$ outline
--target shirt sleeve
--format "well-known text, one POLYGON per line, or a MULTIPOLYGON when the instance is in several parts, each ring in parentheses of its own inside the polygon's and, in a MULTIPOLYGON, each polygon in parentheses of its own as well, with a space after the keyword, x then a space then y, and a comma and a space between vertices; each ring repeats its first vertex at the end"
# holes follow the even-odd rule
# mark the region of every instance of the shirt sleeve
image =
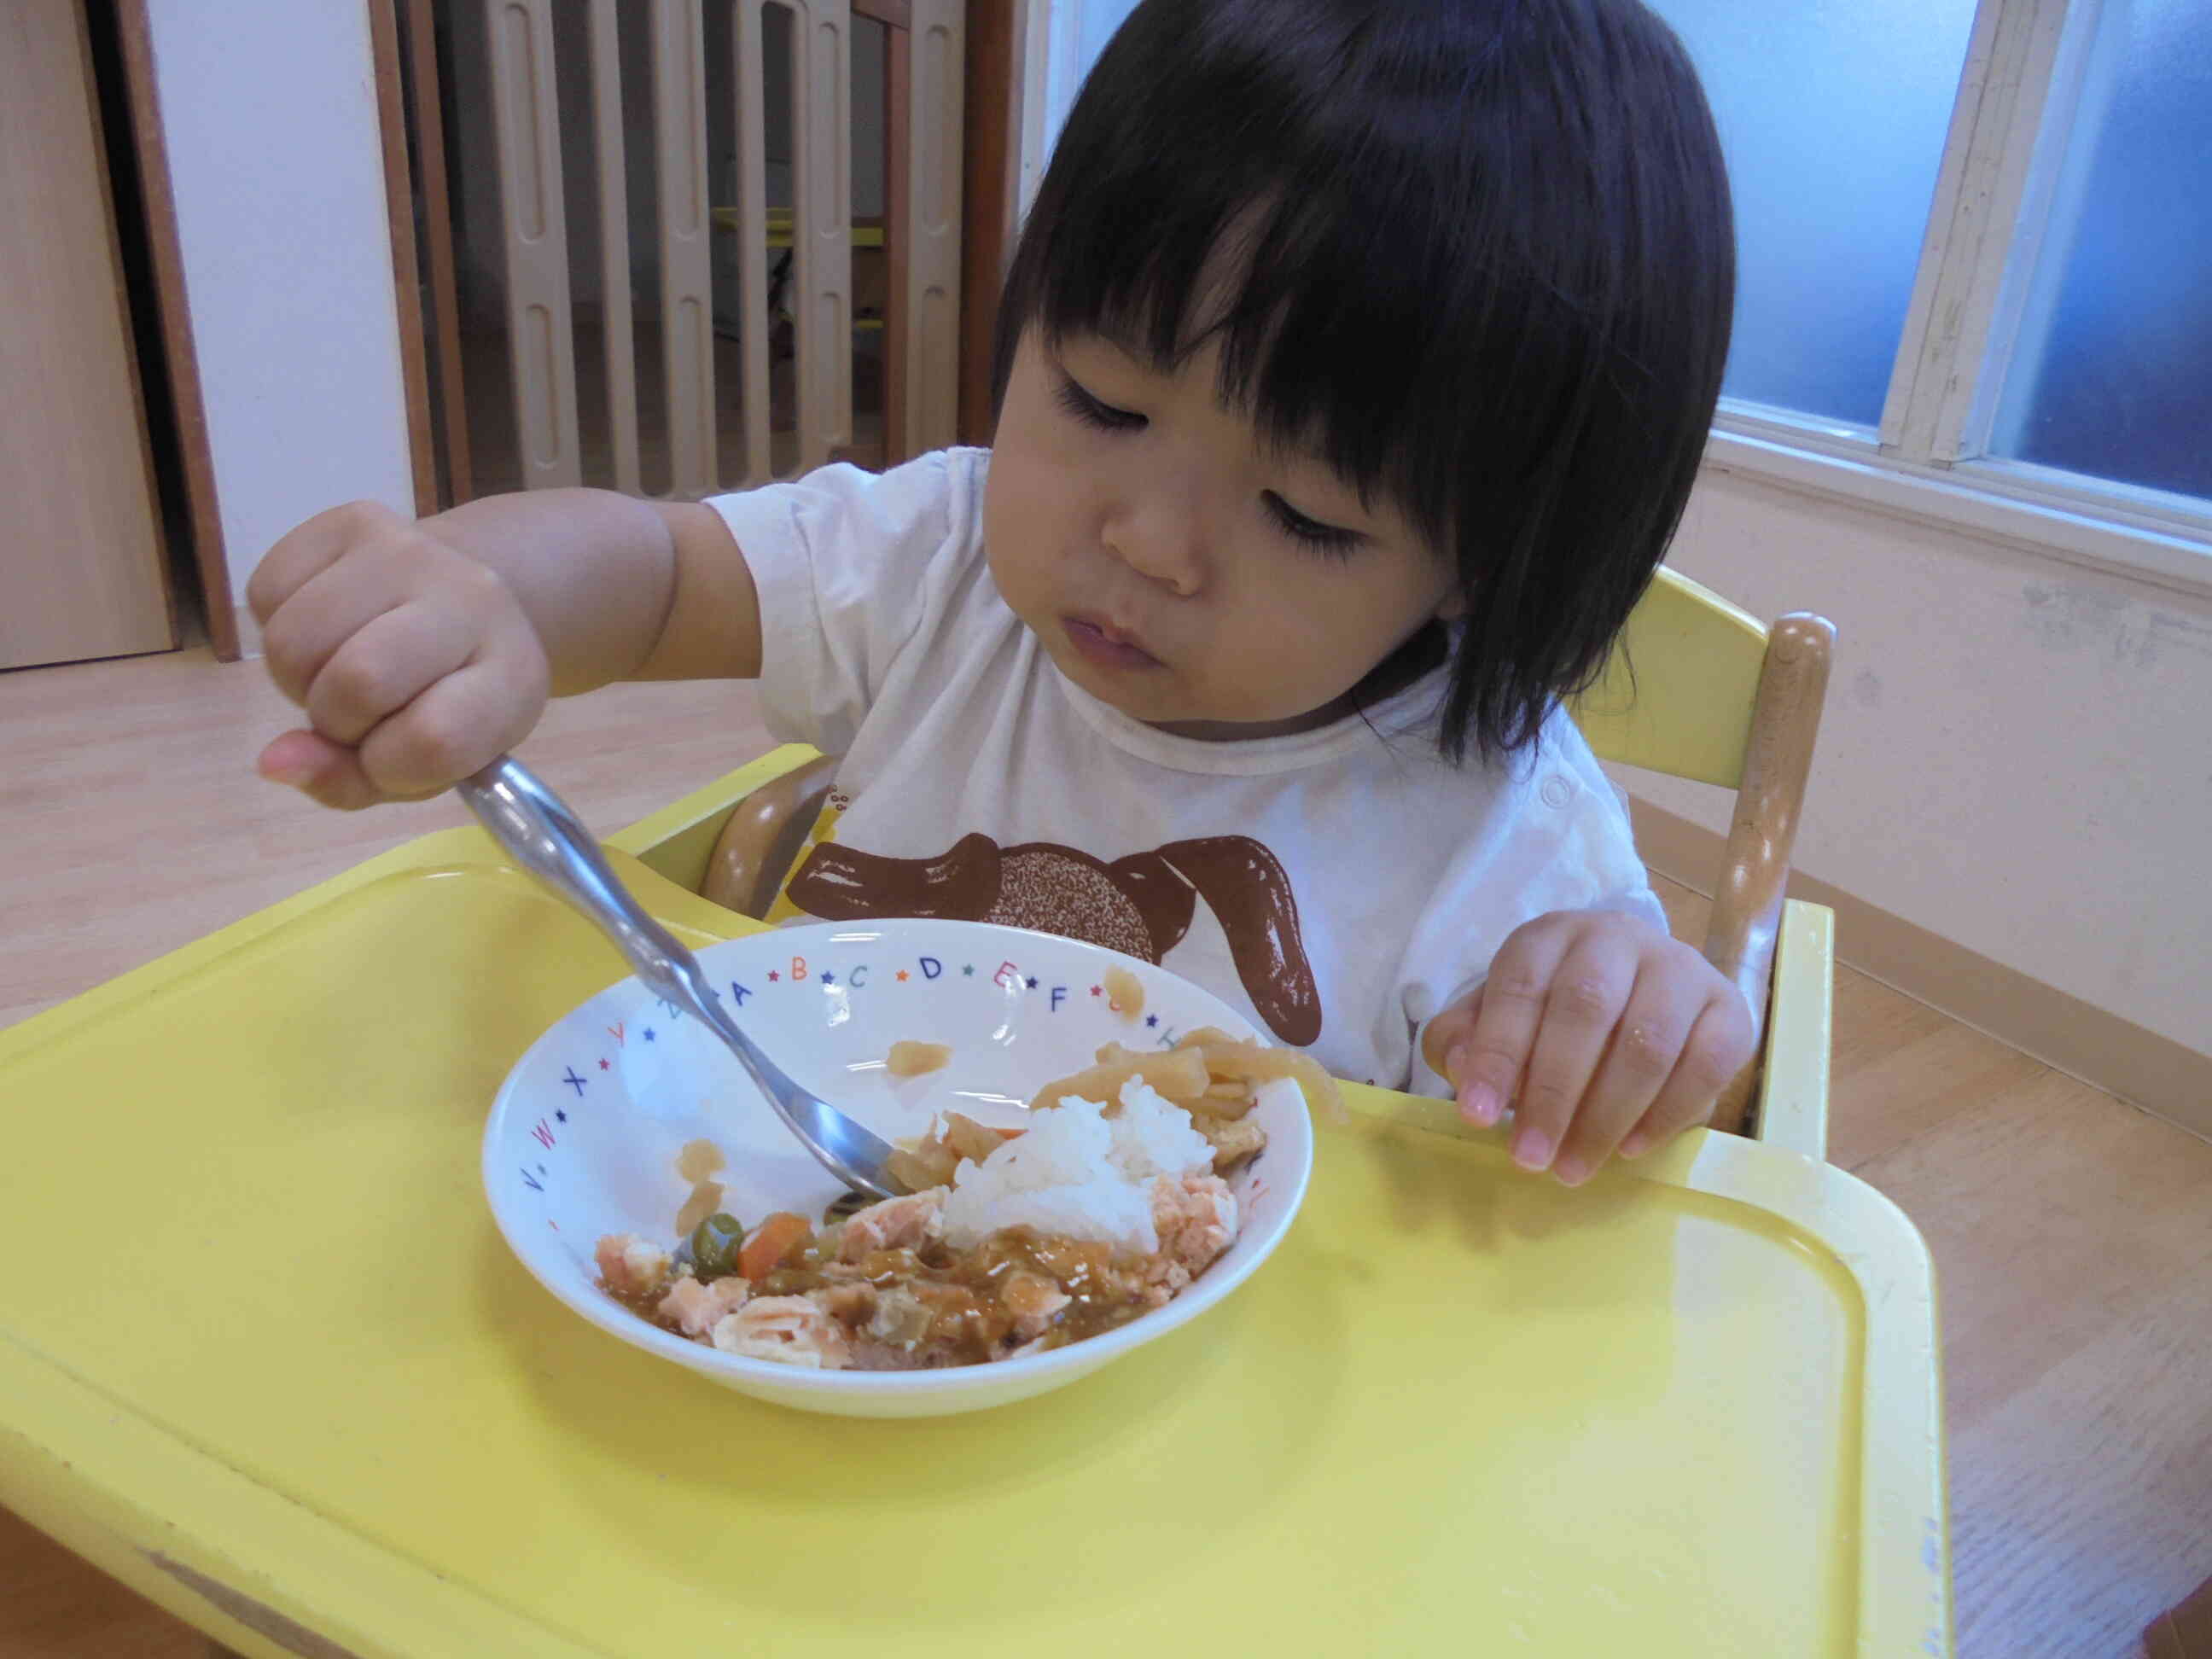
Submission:
POLYGON ((1459 851, 1415 928, 1401 974, 1402 1001, 1413 1033, 1409 1092, 1449 1097, 1450 1087, 1425 1061, 1421 1045, 1432 1019, 1482 985, 1498 950, 1515 929, 1540 915, 1563 911, 1612 910, 1639 917, 1664 933, 1669 925, 1634 845, 1627 813, 1618 793, 1564 714, 1554 716, 1525 775, 1509 784, 1503 809, 1490 818, 1481 835, 1459 851))
POLYGON ((753 577, 759 601, 763 647, 760 697, 764 722, 779 741, 807 743, 830 755, 846 753, 899 655, 927 634, 945 585, 942 574, 980 548, 979 452, 934 452, 879 475, 843 464, 823 467, 799 480, 708 499, 734 538, 753 577))

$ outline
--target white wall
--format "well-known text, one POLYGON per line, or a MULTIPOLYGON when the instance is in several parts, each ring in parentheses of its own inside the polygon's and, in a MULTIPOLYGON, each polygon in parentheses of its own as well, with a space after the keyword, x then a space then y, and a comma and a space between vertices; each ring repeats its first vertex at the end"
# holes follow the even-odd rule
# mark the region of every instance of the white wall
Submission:
MULTIPOLYGON (((1795 860, 1808 874, 2021 973, 2199 1051, 2212 1054, 2212 599, 2061 562, 2008 545, 1709 469, 1668 562, 1765 618, 1791 610, 1816 610, 1838 624, 1839 648, 1795 860)), ((1659 805, 1724 832, 1724 798, 1695 786, 1632 774, 1628 786, 1659 805)))
POLYGON ((301 520, 339 501, 368 496, 411 513, 412 485, 367 8, 339 0, 148 0, 154 58, 227 555, 237 594, 267 547, 301 520))

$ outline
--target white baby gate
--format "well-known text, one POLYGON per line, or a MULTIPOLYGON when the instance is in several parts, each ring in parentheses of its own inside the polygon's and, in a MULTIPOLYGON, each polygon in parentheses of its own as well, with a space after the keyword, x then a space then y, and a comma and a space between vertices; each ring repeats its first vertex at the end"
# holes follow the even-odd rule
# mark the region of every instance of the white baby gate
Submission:
MULTIPOLYGON (((817 467, 853 438, 853 325, 851 176, 852 21, 856 12, 888 27, 884 453, 890 459, 953 442, 957 405, 963 40, 962 0, 585 0, 612 481, 619 490, 642 495, 624 142, 625 98, 649 100, 654 142, 659 305, 667 410, 669 495, 684 500, 769 479, 770 292, 763 15, 774 3, 792 13, 793 256, 787 308, 793 331, 798 469, 817 467), (732 90, 735 103, 742 380, 736 404, 745 412, 743 477, 719 477, 711 247, 717 208, 708 199, 706 4, 733 7, 732 90), (623 84, 617 23, 625 6, 647 14, 651 71, 644 86, 623 84)), ((579 483, 582 478, 551 0, 485 0, 515 425, 526 488, 579 483)))

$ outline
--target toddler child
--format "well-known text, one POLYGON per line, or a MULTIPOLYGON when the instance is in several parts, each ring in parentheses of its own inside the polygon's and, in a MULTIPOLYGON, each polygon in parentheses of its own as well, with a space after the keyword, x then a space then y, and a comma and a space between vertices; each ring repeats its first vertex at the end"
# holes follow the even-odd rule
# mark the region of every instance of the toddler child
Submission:
POLYGON ((270 550, 248 589, 273 676, 307 720, 267 746, 261 772, 340 808, 436 793, 523 739, 552 696, 627 678, 756 678, 770 730, 839 757, 830 811, 786 887, 776 917, 923 915, 1002 921, 1078 936, 1171 966, 1349 1079, 1448 1093, 1481 1126, 1514 1109, 1513 1157, 1571 1184, 1699 1122, 1752 1050, 1749 1011, 1699 954, 1670 939, 1613 790, 1559 702, 1591 679, 1667 548, 1695 477, 1726 356, 1734 282, 1729 198, 1711 116, 1682 48, 1638 0, 1146 0, 1085 82, 1022 232, 997 319, 994 446, 930 454, 876 477, 848 466, 696 504, 568 489, 479 500, 415 524, 361 503, 311 519, 270 550))

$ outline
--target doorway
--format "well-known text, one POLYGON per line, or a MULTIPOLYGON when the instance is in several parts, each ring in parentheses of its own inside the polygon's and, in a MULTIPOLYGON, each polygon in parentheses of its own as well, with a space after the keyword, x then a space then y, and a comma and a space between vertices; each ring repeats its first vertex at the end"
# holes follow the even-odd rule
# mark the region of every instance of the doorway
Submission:
MULTIPOLYGON (((957 440, 963 361, 963 141, 969 116, 968 6, 945 0, 374 0, 385 11, 386 157, 397 144, 405 188, 392 203, 413 409, 431 507, 508 489, 577 483, 681 500, 793 476, 834 459, 878 468, 957 440)), ((1005 119, 1003 96, 986 100, 985 121, 1005 119)))

